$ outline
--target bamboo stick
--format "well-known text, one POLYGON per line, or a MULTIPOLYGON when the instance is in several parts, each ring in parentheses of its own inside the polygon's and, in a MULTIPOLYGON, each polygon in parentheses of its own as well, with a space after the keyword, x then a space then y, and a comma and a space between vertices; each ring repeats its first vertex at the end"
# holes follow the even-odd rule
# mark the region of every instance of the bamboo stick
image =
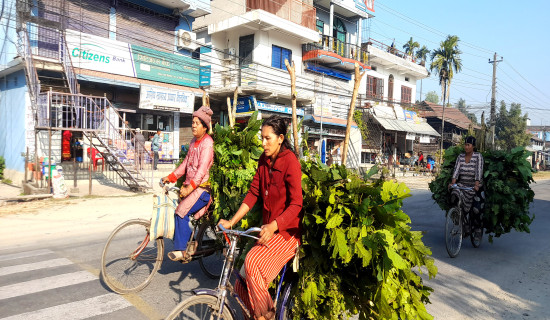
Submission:
POLYGON ((296 101, 297 97, 296 86, 295 65, 293 61, 291 66, 289 62, 286 58, 285 60, 285 65, 290 76, 291 84, 291 90, 292 112, 292 123, 294 143, 295 152, 298 157, 300 156, 299 148, 297 122, 297 110, 296 101))
POLYGON ((347 155, 350 136, 351 123, 353 118, 355 104, 358 93, 359 86, 362 78, 366 72, 360 73, 359 70, 359 64, 355 62, 355 72, 354 87, 348 115, 344 145, 342 159, 342 164, 346 166, 347 155))

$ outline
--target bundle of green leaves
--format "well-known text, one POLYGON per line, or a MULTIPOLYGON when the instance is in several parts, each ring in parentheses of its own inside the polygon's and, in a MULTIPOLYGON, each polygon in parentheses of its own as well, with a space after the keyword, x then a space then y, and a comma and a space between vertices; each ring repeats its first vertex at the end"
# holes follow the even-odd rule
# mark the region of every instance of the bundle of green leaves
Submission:
MULTIPOLYGON (((521 146, 508 151, 500 150, 482 152, 484 159, 484 185, 486 198, 485 207, 482 218, 484 227, 491 243, 494 237, 499 237, 503 234, 509 233, 513 229, 517 231, 530 233, 529 227, 535 216, 529 213, 529 206, 534 198, 534 194, 529 185, 533 182, 531 166, 526 159, 530 153, 521 146)), ((460 145, 446 150, 442 169, 436 179, 430 183, 429 187, 432 192, 432 197, 442 210, 448 211, 452 207, 448 185, 451 181, 455 163, 457 158, 465 150, 460 145)))
MULTIPOLYGON (((246 126, 241 127, 237 126, 233 127, 216 125, 213 133, 215 155, 213 164, 210 171, 210 179, 212 194, 214 197, 214 217, 216 221, 221 218, 228 219, 232 217, 240 206, 249 188, 256 171, 258 160, 263 151, 259 137, 259 133, 262 121, 257 119, 257 111, 250 118, 246 126)), ((246 229, 250 226, 255 226, 260 222, 261 216, 259 211, 256 208, 241 221, 241 227, 246 229)))
MULTIPOLYGON (((329 167, 315 161, 302 161, 302 184, 304 195, 303 243, 301 249, 302 259, 300 263, 298 294, 294 311, 295 318, 321 319, 343 319, 352 314, 358 314, 360 319, 433 319, 424 308, 432 289, 424 285, 419 274, 427 270, 429 277, 434 277, 437 271, 429 249, 423 244, 421 232, 411 230, 409 217, 400 209, 404 198, 409 197, 409 189, 403 184, 380 180, 373 181, 361 179, 342 166, 329 167)), ((377 169, 369 171, 369 177, 375 173, 377 169)))

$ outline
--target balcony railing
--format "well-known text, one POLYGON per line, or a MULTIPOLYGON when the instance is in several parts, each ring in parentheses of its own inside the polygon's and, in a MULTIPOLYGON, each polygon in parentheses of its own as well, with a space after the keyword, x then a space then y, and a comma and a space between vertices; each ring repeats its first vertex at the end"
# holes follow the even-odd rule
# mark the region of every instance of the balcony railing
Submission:
POLYGON ((362 50, 361 46, 356 45, 351 43, 347 43, 330 36, 323 35, 321 41, 317 43, 310 43, 303 45, 303 53, 314 50, 323 50, 335 53, 341 56, 341 57, 355 60, 367 65, 369 61, 368 53, 366 50, 362 50))
POLYGON ((406 60, 407 61, 420 64, 422 61, 419 60, 417 61, 416 57, 410 55, 391 46, 389 46, 383 43, 378 41, 371 38, 370 37, 367 43, 367 44, 384 51, 406 60))
POLYGON ((316 26, 316 9, 312 6, 307 4, 300 0, 281 0, 277 1, 269 0, 247 0, 246 2, 248 11, 260 9, 276 15, 281 18, 285 19, 310 29, 315 30, 316 26))

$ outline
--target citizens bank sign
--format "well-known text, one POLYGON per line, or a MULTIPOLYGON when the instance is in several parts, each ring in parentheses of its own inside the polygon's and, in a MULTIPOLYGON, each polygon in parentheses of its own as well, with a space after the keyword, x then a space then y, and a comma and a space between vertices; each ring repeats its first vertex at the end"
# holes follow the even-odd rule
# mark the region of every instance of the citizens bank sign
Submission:
POLYGON ((197 88, 199 87, 199 61, 187 56, 159 51, 118 41, 70 30, 66 30, 67 43, 73 66, 79 68, 149 80, 197 88))
POLYGON ((73 66, 79 68, 92 70, 114 74, 136 77, 136 74, 129 45, 125 43, 96 36, 86 34, 71 30, 66 30, 67 43, 73 66))

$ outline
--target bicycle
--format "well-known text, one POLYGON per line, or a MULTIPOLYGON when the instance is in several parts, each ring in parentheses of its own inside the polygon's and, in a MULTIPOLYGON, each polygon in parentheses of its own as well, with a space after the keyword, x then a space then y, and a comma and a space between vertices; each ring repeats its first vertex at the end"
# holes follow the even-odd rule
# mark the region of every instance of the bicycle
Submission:
MULTIPOLYGON (((151 225, 151 220, 137 219, 132 219, 124 222, 114 229, 108 238, 101 256, 101 276, 106 285, 116 293, 123 294, 137 292, 145 288, 151 281, 153 277, 160 267, 164 258, 164 242, 162 237, 150 242, 149 234, 151 225)), ((202 271, 210 278, 215 279, 220 278, 222 270, 219 266, 224 259, 223 252, 225 245, 221 236, 217 233, 213 222, 212 211, 207 208, 207 212, 199 221, 190 216, 193 226, 193 230, 186 250, 192 260, 198 260, 202 271)), ((175 201, 170 197, 169 192, 174 193, 179 201, 179 189, 175 187, 169 188, 163 184, 161 179, 161 186, 170 201, 175 201)))
MULTIPOLYGON (((194 295, 188 298, 176 306, 167 317, 166 320, 179 319, 208 319, 212 320, 216 319, 231 320, 235 319, 235 311, 230 306, 228 302, 228 293, 238 302, 245 319, 252 319, 251 312, 245 305, 235 291, 230 281, 231 275, 234 275, 241 284, 246 287, 246 284, 238 272, 234 270, 235 253, 237 245, 238 239, 243 236, 258 240, 258 237, 249 234, 259 232, 262 230, 256 227, 243 231, 225 229, 222 225, 218 225, 230 246, 223 265, 223 274, 218 286, 216 289, 196 289, 192 291, 194 295)), ((296 284, 295 279, 288 274, 292 260, 287 263, 279 274, 280 278, 275 291, 275 300, 276 312, 275 319, 281 320, 292 319, 291 315, 294 299, 291 293, 296 284)))
MULTIPOLYGON (((469 213, 464 214, 462 208, 462 202, 461 197, 458 197, 458 203, 446 213, 446 224, 445 231, 446 249, 450 257, 453 258, 457 256, 461 248, 463 238, 470 236, 471 244, 477 249, 481 244, 483 233, 483 227, 476 224, 471 220, 473 220, 469 213), (470 228, 464 228, 464 226, 468 226, 470 228)), ((460 187, 455 184, 450 187, 453 189, 458 189, 461 194, 464 189, 470 191, 475 189, 472 187, 460 187)))

